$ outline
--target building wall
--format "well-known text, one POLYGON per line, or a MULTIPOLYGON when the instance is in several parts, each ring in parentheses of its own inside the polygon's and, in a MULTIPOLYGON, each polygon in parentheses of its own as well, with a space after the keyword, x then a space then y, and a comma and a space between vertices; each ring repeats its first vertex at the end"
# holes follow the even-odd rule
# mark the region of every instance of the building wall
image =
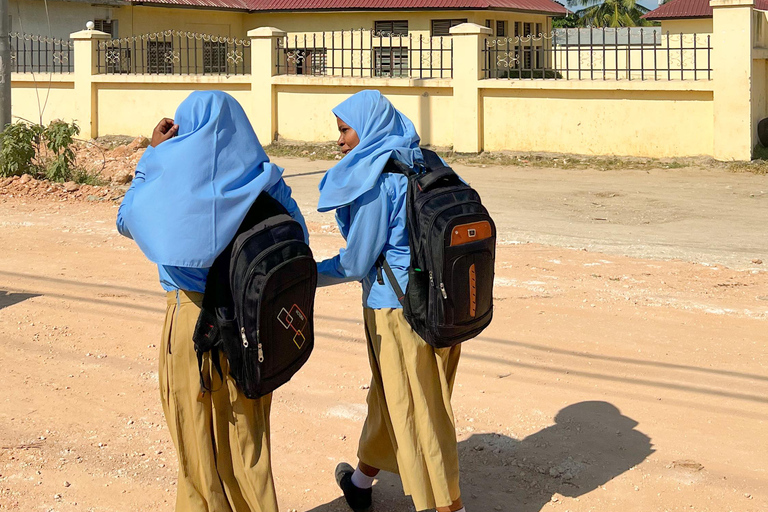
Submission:
MULTIPOLYGON (((497 20, 506 21, 508 33, 514 35, 514 21, 539 24, 545 33, 551 29, 548 17, 543 15, 489 11, 467 11, 337 12, 255 13, 146 6, 115 6, 93 5, 87 3, 50 0, 48 4, 53 38, 67 38, 71 33, 84 29, 87 21, 97 19, 118 20, 118 38, 168 30, 182 30, 241 38, 245 38, 248 30, 263 26, 274 26, 290 33, 299 33, 366 28, 372 29, 376 20, 409 20, 409 33, 429 35, 432 19, 466 19, 470 22, 485 25, 487 19, 491 22, 495 33, 497 20)), ((30 34, 49 35, 44 3, 40 0, 10 0, 12 30, 30 34)))
POLYGON ((702 19, 688 19, 666 20, 661 22, 662 31, 665 35, 668 31, 671 34, 711 34, 713 31, 713 22, 712 18, 706 18, 702 19))
POLYGON ((132 35, 140 35, 170 30, 188 31, 213 35, 220 35, 242 39, 246 37, 247 28, 244 24, 246 14, 241 12, 170 8, 146 6, 128 6, 115 10, 115 18, 119 20, 120 37, 132 35))
POLYGON ((489 11, 427 11, 377 12, 366 11, 362 12, 281 13, 255 13, 246 15, 245 27, 249 29, 265 26, 276 27, 291 34, 309 32, 358 29, 373 29, 375 21, 408 20, 409 33, 416 35, 430 35, 432 19, 466 19, 471 23, 485 25, 486 20, 506 20, 510 31, 514 29, 513 21, 540 23, 544 28, 548 27, 548 17, 543 15, 489 11))
POLYGON ((9 0, 9 10, 11 18, 11 31, 35 35, 51 36, 55 38, 68 38, 71 33, 84 29, 87 21, 97 19, 109 19, 114 18, 118 10, 126 8, 98 5, 93 5, 83 2, 65 2, 53 0, 48 2, 48 16, 46 15, 45 4, 42 0, 9 0), (50 20, 50 34, 49 31, 49 18, 50 20))

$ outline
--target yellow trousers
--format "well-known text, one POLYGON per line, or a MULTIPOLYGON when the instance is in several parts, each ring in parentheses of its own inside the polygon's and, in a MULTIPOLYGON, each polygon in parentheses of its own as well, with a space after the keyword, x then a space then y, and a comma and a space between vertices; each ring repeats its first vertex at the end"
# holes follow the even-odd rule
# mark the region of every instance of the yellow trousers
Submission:
POLYGON ((415 333, 405 319, 401 309, 373 309, 365 308, 364 317, 372 377, 368 398, 368 413, 359 443, 358 458, 367 465, 399 474, 406 494, 411 496, 417 511, 448 506, 460 497, 458 457, 454 418, 450 400, 460 354, 460 345, 444 349, 434 349, 415 333))
POLYGON ((199 314, 203 294, 180 291, 167 293, 167 308, 160 353, 159 381, 163 409, 178 456, 179 466, 176 512, 278 512, 271 467, 269 418, 271 402, 271 395, 253 401, 242 395, 229 375, 226 358, 220 354, 224 383, 210 363, 210 354, 206 354, 204 361, 204 374, 213 391, 201 395, 198 365, 192 337, 199 314))

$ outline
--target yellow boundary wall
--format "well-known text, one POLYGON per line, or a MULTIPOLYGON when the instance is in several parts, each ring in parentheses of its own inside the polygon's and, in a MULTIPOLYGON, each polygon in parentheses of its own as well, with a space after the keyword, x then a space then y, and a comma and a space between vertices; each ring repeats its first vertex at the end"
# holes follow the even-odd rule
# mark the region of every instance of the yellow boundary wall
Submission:
POLYGON ((179 103, 193 90, 218 89, 231 93, 244 106, 259 138, 265 144, 278 137, 291 140, 317 142, 334 140, 337 132, 331 109, 350 95, 362 89, 379 89, 415 123, 424 144, 453 147, 457 152, 501 151, 546 151, 583 154, 658 157, 708 155, 723 160, 749 160, 756 140, 756 123, 768 115, 768 49, 762 46, 768 17, 753 10, 752 0, 712 0, 715 13, 713 37, 713 80, 643 81, 481 79, 480 50, 489 29, 471 23, 452 28, 454 47, 454 79, 407 79, 275 76, 275 39, 286 33, 268 26, 251 30, 251 76, 97 75, 94 64, 97 44, 109 36, 95 31, 82 31, 71 35, 75 45, 75 73, 52 75, 13 74, 13 115, 32 121, 40 120, 38 105, 48 100, 43 122, 56 118, 78 121, 85 136, 149 134, 160 117, 172 116, 179 103), (734 47, 742 54, 734 58, 734 47))

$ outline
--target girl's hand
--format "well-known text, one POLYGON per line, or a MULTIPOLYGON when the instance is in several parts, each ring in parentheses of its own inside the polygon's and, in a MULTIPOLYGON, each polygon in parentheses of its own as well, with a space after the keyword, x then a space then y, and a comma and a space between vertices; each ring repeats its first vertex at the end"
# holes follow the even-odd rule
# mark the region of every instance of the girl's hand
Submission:
POLYGON ((175 136, 178 132, 178 125, 174 124, 173 119, 167 118, 163 118, 158 124, 153 131, 150 146, 155 147, 161 143, 175 136))

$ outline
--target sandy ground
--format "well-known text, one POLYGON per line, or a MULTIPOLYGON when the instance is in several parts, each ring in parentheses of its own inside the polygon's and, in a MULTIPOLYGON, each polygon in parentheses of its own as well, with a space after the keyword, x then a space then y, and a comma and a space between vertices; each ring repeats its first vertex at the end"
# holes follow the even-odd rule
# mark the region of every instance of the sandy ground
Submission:
MULTIPOLYGON (((571 171, 460 167, 459 171, 478 188, 499 224, 495 321, 480 338, 466 343, 453 401, 460 447, 463 492, 469 511, 768 511, 768 276, 757 261, 768 259, 768 177, 703 170, 647 171, 571 171)), ((154 270, 130 240, 121 238, 113 228, 117 205, 110 202, 71 202, 0 196, 0 364, 5 392, 0 395, 0 510, 41 511, 172 511, 175 494, 175 455, 160 408, 156 365, 164 302, 154 270)), ((273 464, 281 511, 345 511, 331 475, 338 460, 354 460, 370 375, 363 340, 359 284, 318 290, 316 351, 303 371, 275 394, 273 409, 273 464)), ((283 158, 296 197, 308 217, 317 256, 329 256, 341 243, 331 215, 315 214, 316 184, 326 163, 283 158)), ((375 485, 376 511, 412 511, 395 475, 384 475, 375 485)))

